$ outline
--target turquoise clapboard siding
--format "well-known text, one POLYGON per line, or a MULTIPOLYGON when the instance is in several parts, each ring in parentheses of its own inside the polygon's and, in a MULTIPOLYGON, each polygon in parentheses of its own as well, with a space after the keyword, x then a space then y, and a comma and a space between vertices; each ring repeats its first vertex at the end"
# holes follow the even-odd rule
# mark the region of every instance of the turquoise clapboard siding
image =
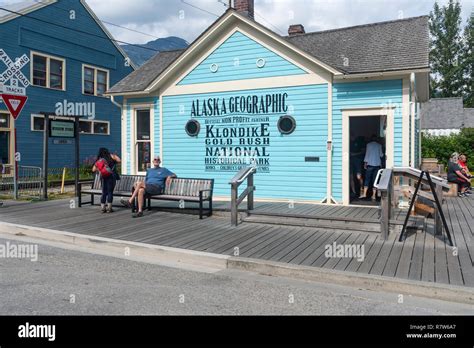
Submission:
POLYGON ((392 104, 396 105, 394 124, 394 165, 402 165, 402 93, 402 80, 382 80, 378 81, 347 83, 337 83, 333 85, 333 142, 334 146, 333 157, 333 176, 332 188, 333 196, 337 201, 342 201, 342 155, 342 109, 352 107, 361 107, 382 106, 392 104))
POLYGON ((132 129, 132 122, 134 122, 133 107, 140 104, 153 105, 154 117, 153 121, 154 127, 150 130, 153 134, 154 140, 152 144, 155 155, 160 155, 160 149, 160 99, 157 97, 147 97, 145 98, 135 98, 127 99, 126 104, 126 127, 127 131, 125 140, 126 142, 125 146, 127 159, 125 169, 125 173, 130 175, 134 173, 134 171, 131 165, 131 160, 134 155, 135 148, 132 129))
POLYGON ((200 64, 177 84, 181 85, 240 80, 269 77, 307 74, 304 70, 281 57, 281 56, 258 43, 242 33, 237 31, 212 53, 200 64), (258 68, 256 63, 258 58, 263 58, 267 61, 263 68, 258 68), (217 64, 219 67, 218 71, 214 73, 210 70, 211 64, 217 64))
MULTIPOLYGON (((328 95, 328 85, 322 85, 252 90, 206 94, 175 96, 163 96, 163 164, 179 176, 195 178, 215 178, 215 195, 230 197, 230 180, 237 171, 206 171, 205 159, 206 151, 205 141, 206 135, 206 121, 218 116, 202 116, 196 117, 200 122, 202 128, 198 137, 189 137, 185 131, 185 125, 191 118, 192 101, 198 99, 217 98, 229 100, 230 97, 255 95, 259 96, 271 94, 288 93, 289 113, 296 119, 297 125, 295 132, 285 136, 281 135, 277 128, 277 120, 285 113, 256 115, 238 114, 227 116, 248 116, 269 117, 270 144, 268 150, 270 157, 269 173, 259 172, 256 176, 256 199, 270 198, 284 200, 321 200, 326 196, 327 182, 326 178, 327 162, 326 154, 328 95), (305 156, 320 157, 320 162, 305 162, 305 156)), ((240 141, 238 137, 232 141, 240 141)))

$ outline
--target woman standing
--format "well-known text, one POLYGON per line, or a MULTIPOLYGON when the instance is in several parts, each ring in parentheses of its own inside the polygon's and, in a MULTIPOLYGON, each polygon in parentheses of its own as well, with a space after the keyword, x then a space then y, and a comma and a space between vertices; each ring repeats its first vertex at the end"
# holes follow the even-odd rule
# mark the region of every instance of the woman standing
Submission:
POLYGON ((102 213, 112 213, 113 211, 112 207, 113 199, 113 195, 116 183, 116 180, 120 179, 116 170, 117 163, 121 163, 121 159, 115 154, 110 154, 109 150, 105 148, 100 148, 99 151, 96 162, 92 169, 93 172, 99 172, 101 176, 102 181, 102 185, 101 208, 102 213))

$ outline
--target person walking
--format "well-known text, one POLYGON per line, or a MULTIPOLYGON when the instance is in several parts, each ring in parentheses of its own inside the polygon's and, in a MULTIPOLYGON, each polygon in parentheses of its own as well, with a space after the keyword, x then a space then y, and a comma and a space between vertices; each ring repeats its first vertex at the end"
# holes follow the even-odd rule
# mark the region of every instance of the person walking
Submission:
POLYGON ((378 137, 374 134, 371 138, 371 142, 367 143, 366 152, 364 160, 364 168, 366 169, 366 173, 364 185, 364 190, 363 195, 358 198, 362 199, 366 199, 370 200, 370 197, 367 197, 368 188, 372 188, 373 194, 372 200, 375 200, 376 195, 376 191, 373 186, 375 181, 376 176, 382 165, 382 160, 384 156, 382 145, 377 141, 378 137))
POLYGON ((121 162, 121 158, 114 154, 111 154, 107 148, 100 148, 98 153, 97 160, 94 165, 92 169, 93 172, 97 172, 101 175, 102 185, 101 208, 102 213, 112 213, 113 211, 112 207, 114 191, 117 180, 121 180, 117 172, 117 164, 121 162))

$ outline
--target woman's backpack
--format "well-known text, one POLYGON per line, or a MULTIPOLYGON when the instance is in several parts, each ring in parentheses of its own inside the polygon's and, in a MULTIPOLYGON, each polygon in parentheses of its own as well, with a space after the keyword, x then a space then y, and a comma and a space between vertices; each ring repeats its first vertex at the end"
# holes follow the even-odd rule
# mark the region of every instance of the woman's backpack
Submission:
POLYGON ((102 178, 107 178, 113 175, 113 171, 110 167, 108 162, 103 158, 100 158, 95 164, 95 165, 99 172, 102 178))

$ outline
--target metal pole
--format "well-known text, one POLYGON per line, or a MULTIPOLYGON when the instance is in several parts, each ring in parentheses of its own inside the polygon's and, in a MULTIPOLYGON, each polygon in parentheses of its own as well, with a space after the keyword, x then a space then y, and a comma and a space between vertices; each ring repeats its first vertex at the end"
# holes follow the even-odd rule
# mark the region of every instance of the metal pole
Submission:
POLYGON ((404 222, 401 233, 400 232, 399 242, 403 242, 403 237, 406 229, 410 214, 412 210, 415 203, 418 192, 421 185, 422 180, 425 173, 425 172, 422 171, 416 186, 416 188, 411 200, 409 209, 404 222))
POLYGON ((254 175, 252 172, 248 177, 248 181, 247 183, 248 187, 250 190, 248 194, 247 201, 248 209, 249 211, 254 210, 254 188, 253 190, 254 184, 254 175))
POLYGON ((43 151, 43 198, 44 200, 48 200, 48 159, 49 147, 48 149, 49 143, 49 115, 45 113, 44 118, 44 128, 43 151))
POLYGON ((74 123, 75 121, 75 131, 74 129, 75 137, 75 166, 76 170, 75 175, 75 189, 76 197, 79 197, 80 194, 79 189, 79 168, 80 148, 79 127, 79 119, 80 118, 76 117, 74 123))
POLYGON ((14 159, 13 157, 14 163, 14 189, 13 195, 15 200, 19 199, 18 198, 18 183, 19 185, 18 176, 18 171, 17 152, 17 134, 16 123, 14 120, 14 159))
POLYGON ((237 198, 238 200, 237 193, 238 187, 236 184, 232 184, 231 191, 231 223, 234 227, 238 225, 238 213, 237 198))

